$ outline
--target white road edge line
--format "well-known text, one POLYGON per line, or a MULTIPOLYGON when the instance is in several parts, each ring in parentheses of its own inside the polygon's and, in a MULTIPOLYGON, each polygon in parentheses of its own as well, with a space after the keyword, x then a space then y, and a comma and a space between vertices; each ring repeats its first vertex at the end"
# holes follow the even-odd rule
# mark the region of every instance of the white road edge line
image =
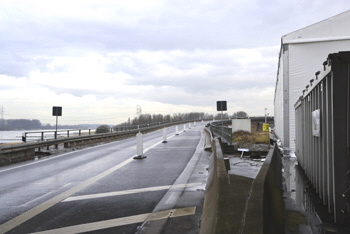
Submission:
MULTIPOLYGON (((50 199, 31 209, 8 221, 0 225, 0 234, 5 233, 14 228, 25 222, 60 202, 65 199, 71 196, 81 190, 87 187, 108 175, 112 173, 126 165, 131 162, 134 161, 133 156, 119 164, 97 175, 66 191, 50 199)), ((163 143, 161 141, 143 150, 146 152, 157 145, 163 143)), ((171 136, 172 137, 175 135, 171 136)))
MULTIPOLYGON (((55 157, 50 157, 27 163, 26 164, 12 167, 0 170, 0 173, 17 169, 24 167, 30 166, 36 164, 51 160, 66 156, 70 154, 76 153, 76 151, 71 151, 69 152, 64 153, 54 156, 55 157)), ((85 150, 87 150, 104 146, 115 143, 116 142, 111 142, 102 145, 98 145, 85 148, 80 150, 79 152, 81 152, 85 150)))
MULTIPOLYGON (((24 167, 30 166, 36 164, 55 159, 66 156, 67 155, 75 153, 75 151, 71 151, 71 152, 62 153, 62 154, 54 156, 55 157, 50 157, 46 158, 36 161, 31 162, 26 164, 12 167, 3 169, 0 169, 0 173, 1 173, 17 169, 24 167)), ((113 144, 117 141, 113 141, 115 142, 106 143, 102 145, 97 145, 85 148, 80 150, 81 153, 84 150, 89 150, 95 148, 104 147, 107 145, 113 144)), ((145 150, 146 151, 155 146, 152 146, 145 150)), ((168 138, 174 137, 176 135, 173 135, 168 138)), ((157 144, 161 143, 160 141, 159 143, 155 143, 157 144)))
POLYGON ((126 225, 145 222, 146 221, 151 221, 164 219, 185 216, 194 215, 197 207, 187 207, 185 208, 175 209, 162 211, 154 213, 148 213, 137 215, 125 217, 96 222, 83 224, 72 226, 55 229, 38 232, 31 234, 69 234, 86 232, 99 230, 116 227, 126 225))
POLYGON ((103 198, 108 197, 125 195, 138 193, 149 192, 171 189, 181 188, 185 188, 203 185, 200 183, 189 183, 191 184, 187 184, 169 185, 152 187, 144 188, 119 191, 102 193, 85 195, 77 196, 73 196, 66 199, 61 202, 66 202, 82 200, 90 199, 103 198))

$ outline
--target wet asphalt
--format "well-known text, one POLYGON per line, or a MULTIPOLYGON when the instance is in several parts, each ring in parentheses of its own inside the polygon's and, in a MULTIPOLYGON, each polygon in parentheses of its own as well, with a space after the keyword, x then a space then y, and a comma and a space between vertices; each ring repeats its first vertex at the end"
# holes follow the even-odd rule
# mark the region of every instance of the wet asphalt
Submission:
POLYGON ((145 134, 143 145, 145 159, 137 160, 133 159, 136 153, 136 138, 132 138, 69 152, 50 157, 6 167, 0 168, 0 233, 75 233, 79 231, 85 233, 197 233, 199 229, 207 174, 207 168, 209 153, 203 150, 204 142, 202 131, 204 126, 197 126, 175 135, 175 126, 167 129, 167 143, 162 143, 163 137, 163 130, 145 134))

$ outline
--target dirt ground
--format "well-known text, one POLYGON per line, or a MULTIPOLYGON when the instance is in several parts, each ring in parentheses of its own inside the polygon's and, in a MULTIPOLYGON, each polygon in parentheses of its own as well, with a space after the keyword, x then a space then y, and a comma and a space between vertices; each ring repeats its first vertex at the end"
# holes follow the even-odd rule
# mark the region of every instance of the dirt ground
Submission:
POLYGON ((232 138, 232 142, 235 146, 237 148, 242 148, 249 149, 249 151, 269 151, 270 147, 270 141, 269 132, 262 131, 261 129, 261 125, 252 123, 251 130, 251 132, 239 131, 233 133, 232 138))

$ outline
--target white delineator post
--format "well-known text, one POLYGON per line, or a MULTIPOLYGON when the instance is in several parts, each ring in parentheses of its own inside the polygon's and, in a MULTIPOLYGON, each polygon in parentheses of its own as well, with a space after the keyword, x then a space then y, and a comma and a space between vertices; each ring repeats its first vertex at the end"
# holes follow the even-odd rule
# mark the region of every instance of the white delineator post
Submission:
POLYGON ((202 124, 203 126, 204 122, 202 119, 202 124))
POLYGON ((188 124, 189 129, 191 129, 191 123, 188 124))
POLYGON ((183 126, 183 131, 186 132, 186 125, 183 126))
POLYGON ((136 153, 137 155, 133 158, 136 159, 142 159, 147 157, 144 155, 143 154, 143 134, 140 132, 136 134, 137 142, 137 150, 136 148, 137 153, 136 153))
POLYGON ((193 125, 194 123, 194 127, 196 127, 196 122, 194 121, 193 125))
POLYGON ((176 135, 179 135, 178 126, 175 127, 176 131, 176 135))
POLYGON ((163 139, 162 143, 167 143, 167 132, 166 128, 163 128, 163 139))

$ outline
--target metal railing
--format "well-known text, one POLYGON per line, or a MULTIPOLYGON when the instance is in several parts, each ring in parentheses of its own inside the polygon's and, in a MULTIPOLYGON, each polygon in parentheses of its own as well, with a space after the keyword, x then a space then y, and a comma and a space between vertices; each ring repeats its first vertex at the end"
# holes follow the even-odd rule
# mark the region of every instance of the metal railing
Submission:
POLYGON ((210 125, 210 129, 216 136, 220 136, 223 142, 225 142, 230 145, 232 144, 232 128, 231 128, 225 125, 230 124, 233 122, 230 120, 223 120, 223 122, 219 121, 215 122, 212 122, 210 125))
MULTIPOLYGON (((81 129, 75 130, 70 129, 72 130, 57 130, 59 131, 51 130, 35 131, 25 132, 23 133, 22 140, 23 142, 38 141, 42 141, 60 138, 65 137, 71 137, 87 135, 95 134, 96 129, 81 129)), ((110 132, 113 132, 113 129, 111 129, 110 132)))
POLYGON ((340 52, 329 55, 327 60, 323 64, 323 71, 315 73, 316 77, 307 84, 302 95, 295 105, 296 123, 296 154, 299 163, 321 199, 328 208, 329 213, 333 214, 335 223, 350 223, 350 202, 349 198, 350 178, 350 159, 349 157, 350 135, 350 52, 340 52))
MULTIPOLYGON (((44 141, 61 138, 66 138, 80 136, 94 135, 98 129, 67 129, 65 130, 57 130, 59 131, 52 130, 32 131, 23 133, 22 140, 23 142, 44 141)), ((173 123, 168 121, 166 122, 155 122, 147 124, 137 125, 132 125, 116 126, 112 128, 106 129, 106 133, 112 133, 129 131, 133 131, 142 129, 153 128, 166 125, 172 124, 173 123)), ((189 122, 195 122, 200 120, 191 120, 187 121, 183 121, 173 122, 174 124, 178 123, 189 122)))
POLYGON ((49 149, 49 147, 54 145, 56 149, 59 144, 64 144, 64 147, 69 147, 77 145, 92 144, 98 142, 110 141, 127 137, 134 136, 139 132, 145 133, 157 130, 162 128, 169 127, 175 125, 193 122, 198 122, 196 121, 180 121, 176 122, 161 123, 157 125, 129 130, 115 131, 110 133, 92 134, 81 134, 80 136, 60 137, 56 139, 47 139, 43 141, 34 141, 20 144, 0 145, 0 160, 6 160, 10 162, 16 160, 25 156, 31 156, 35 154, 35 150, 40 151, 43 147, 49 149))

